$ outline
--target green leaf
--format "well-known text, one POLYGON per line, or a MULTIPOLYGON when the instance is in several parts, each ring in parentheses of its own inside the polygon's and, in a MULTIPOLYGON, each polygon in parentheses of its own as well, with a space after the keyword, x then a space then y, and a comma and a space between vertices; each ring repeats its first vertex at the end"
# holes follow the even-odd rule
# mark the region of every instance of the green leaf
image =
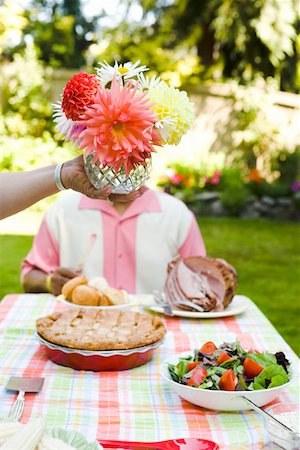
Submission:
POLYGON ((266 353, 254 354, 256 353, 251 353, 247 355, 247 359, 248 358, 254 361, 264 367, 266 367, 271 364, 277 364, 275 355, 270 353, 264 352, 266 353))
POLYGON ((258 376, 254 378, 253 385, 254 390, 258 390, 263 389, 279 386, 288 382, 289 378, 282 366, 280 366, 277 364, 271 364, 263 370, 258 376))

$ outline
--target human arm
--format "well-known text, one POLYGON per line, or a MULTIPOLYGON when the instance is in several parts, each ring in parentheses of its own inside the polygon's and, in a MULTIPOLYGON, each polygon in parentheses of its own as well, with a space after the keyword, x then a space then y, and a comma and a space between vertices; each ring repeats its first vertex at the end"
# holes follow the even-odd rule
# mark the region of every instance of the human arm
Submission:
POLYGON ((79 273, 75 269, 69 268, 58 267, 50 274, 46 273, 39 269, 33 269, 26 273, 23 278, 23 285, 25 292, 33 293, 37 293, 48 292, 58 296, 61 292, 62 286, 69 280, 79 275, 79 273))
MULTIPOLYGON (((56 165, 51 165, 30 171, 7 173, 1 173, 0 178, 0 190, 1 194, 0 203, 0 219, 14 214, 28 207, 42 199, 58 192, 59 190, 55 182, 54 174, 56 165)), ((76 190, 90 197, 106 199, 110 193, 110 189, 97 190, 92 186, 87 177, 84 170, 82 154, 72 160, 66 161, 63 165, 61 171, 61 182, 66 189, 71 189, 76 190)))
MULTIPOLYGON (((0 173, 0 220, 16 213, 28 207, 42 199, 58 192, 59 190, 55 182, 54 175, 56 165, 51 165, 46 167, 24 172, 4 173, 0 173)), ((61 182, 66 189, 71 189, 78 191, 91 198, 107 199, 111 193, 109 200, 112 201, 127 202, 132 200, 144 192, 144 187, 130 194, 126 195, 111 194, 112 189, 108 187, 101 190, 95 188, 88 179, 85 173, 82 154, 72 160, 66 161, 63 165, 61 171, 61 182)))

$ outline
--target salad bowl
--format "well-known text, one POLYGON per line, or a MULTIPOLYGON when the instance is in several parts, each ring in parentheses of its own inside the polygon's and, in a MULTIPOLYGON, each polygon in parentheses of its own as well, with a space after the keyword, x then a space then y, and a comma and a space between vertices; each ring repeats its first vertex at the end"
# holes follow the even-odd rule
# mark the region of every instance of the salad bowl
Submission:
POLYGON ((290 365, 289 367, 287 381, 277 386, 266 388, 259 387, 253 390, 222 390, 218 387, 213 389, 197 387, 193 385, 183 384, 181 379, 179 382, 174 380, 169 369, 171 367, 175 368, 182 359, 191 358, 191 351, 185 352, 179 355, 170 357, 162 363, 161 372, 161 376, 169 386, 173 390, 182 398, 195 405, 208 409, 223 411, 237 411, 250 410, 251 406, 243 397, 247 398, 255 403, 260 407, 266 405, 272 401, 292 382, 293 376, 293 371, 290 365))

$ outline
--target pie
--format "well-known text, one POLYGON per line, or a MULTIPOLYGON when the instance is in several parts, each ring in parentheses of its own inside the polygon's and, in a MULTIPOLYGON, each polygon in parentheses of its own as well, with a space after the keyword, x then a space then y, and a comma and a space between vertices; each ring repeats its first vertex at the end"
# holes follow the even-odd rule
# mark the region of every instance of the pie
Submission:
POLYGON ((166 330, 163 322, 159 317, 149 314, 144 314, 132 311, 108 310, 85 310, 72 308, 63 312, 55 313, 48 315, 37 320, 36 325, 38 334, 48 341, 52 343, 71 348, 86 350, 107 350, 128 349, 150 345, 160 340, 164 337, 166 330))

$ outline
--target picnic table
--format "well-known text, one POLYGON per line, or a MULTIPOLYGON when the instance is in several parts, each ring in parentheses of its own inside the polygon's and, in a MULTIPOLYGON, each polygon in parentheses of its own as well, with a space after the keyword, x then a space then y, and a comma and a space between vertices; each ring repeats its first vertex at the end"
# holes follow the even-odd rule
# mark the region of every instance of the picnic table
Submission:
MULTIPOLYGON (((24 411, 21 421, 26 422, 32 417, 43 416, 46 420, 49 427, 58 427, 81 432, 88 439, 106 439, 140 441, 156 441, 186 437, 194 437, 212 440, 219 444, 220 449, 251 449, 270 448, 262 417, 254 411, 234 412, 221 412, 203 409, 180 398, 164 381, 160 375, 160 368, 163 361, 172 355, 199 348, 205 341, 212 340, 218 342, 235 340, 235 336, 246 349, 252 347, 262 351, 283 351, 290 360, 298 362, 297 356, 251 299, 247 299, 247 310, 240 315, 215 319, 194 319, 178 317, 164 317, 167 329, 167 333, 163 344, 157 348, 151 361, 144 365, 130 370, 102 372, 79 371, 53 363, 47 357, 44 348, 40 346, 35 336, 35 320, 56 311, 62 311, 67 307, 48 294, 19 294, 6 296, 0 304, 0 393, 1 417, 7 417, 15 396, 3 387, 10 376, 41 376, 46 379, 41 393, 35 394, 26 394, 24 411)), ((298 397, 298 387, 296 382, 289 384, 274 402, 296 402, 298 397)))

